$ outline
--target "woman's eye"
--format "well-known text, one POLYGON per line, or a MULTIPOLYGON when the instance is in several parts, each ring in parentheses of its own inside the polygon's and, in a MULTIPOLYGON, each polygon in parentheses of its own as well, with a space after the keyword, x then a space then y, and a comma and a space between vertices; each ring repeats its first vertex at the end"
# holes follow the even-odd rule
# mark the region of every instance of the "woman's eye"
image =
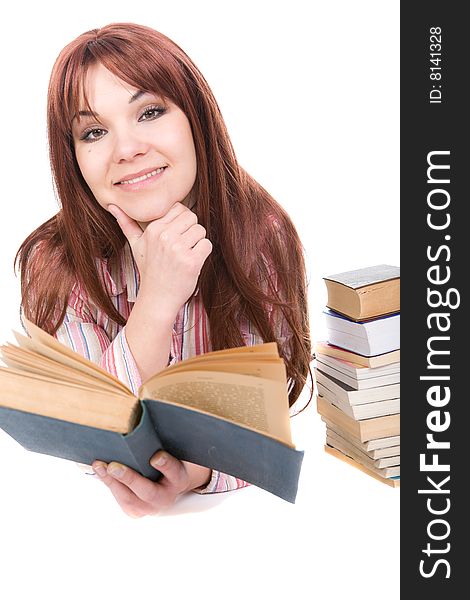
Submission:
POLYGON ((94 128, 85 131, 80 138, 82 140, 88 142, 92 142, 102 138, 106 131, 100 128, 94 128))
MULTIPOLYGON (((84 131, 80 137, 80 141, 91 142, 97 141, 106 135, 106 130, 101 128, 93 127, 95 128, 90 128, 84 131)), ((146 121, 151 121, 156 119, 160 116, 166 112, 166 108, 158 106, 151 106, 145 110, 139 118, 139 122, 146 121)))
POLYGON ((155 107, 157 106, 153 107, 150 107, 145 110, 139 119, 139 121, 144 121, 153 120, 165 112, 165 109, 161 107, 155 107))

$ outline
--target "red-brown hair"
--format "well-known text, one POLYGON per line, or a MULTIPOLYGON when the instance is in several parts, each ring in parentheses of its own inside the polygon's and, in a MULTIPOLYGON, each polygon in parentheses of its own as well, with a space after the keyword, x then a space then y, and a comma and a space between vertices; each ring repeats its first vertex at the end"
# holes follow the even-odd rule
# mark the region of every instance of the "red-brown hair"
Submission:
POLYGON ((217 103, 204 77, 182 49, 163 34, 147 27, 129 23, 118 23, 84 33, 63 49, 53 68, 49 85, 47 116, 50 159, 56 193, 60 206, 59 212, 29 235, 19 249, 16 257, 21 273, 22 303, 25 316, 47 332, 55 333, 64 318, 69 294, 75 281, 80 281, 94 302, 116 322, 124 326, 125 320, 112 304, 96 268, 96 257, 118 261, 126 240, 114 217, 99 205, 83 178, 76 160, 71 130, 72 117, 78 114, 84 94, 84 83, 89 65, 100 63, 116 76, 140 90, 157 94, 177 105, 186 115, 191 125, 197 160, 197 175, 192 193, 197 202, 193 209, 213 245, 212 252, 205 262, 199 278, 199 288, 209 320, 211 342, 214 350, 244 345, 240 330, 240 319, 248 319, 265 342, 274 341, 281 335, 275 326, 284 319, 292 335, 278 348, 285 361, 290 382, 289 399, 291 406, 304 387, 310 369, 311 353, 307 300, 307 287, 303 248, 293 223, 282 207, 249 175, 239 166, 217 103), (42 252, 34 252, 40 242, 42 252), (276 274, 276 283, 272 277, 273 268, 276 274))

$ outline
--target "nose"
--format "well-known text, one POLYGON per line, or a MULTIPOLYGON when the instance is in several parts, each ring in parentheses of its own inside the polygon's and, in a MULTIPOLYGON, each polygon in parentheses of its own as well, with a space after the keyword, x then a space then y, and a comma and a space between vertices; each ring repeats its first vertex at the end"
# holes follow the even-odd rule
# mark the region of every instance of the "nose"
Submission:
POLYGON ((145 155, 149 149, 149 144, 136 130, 131 127, 127 127, 114 132, 114 138, 113 158, 115 163, 119 163, 131 161, 138 156, 145 155))

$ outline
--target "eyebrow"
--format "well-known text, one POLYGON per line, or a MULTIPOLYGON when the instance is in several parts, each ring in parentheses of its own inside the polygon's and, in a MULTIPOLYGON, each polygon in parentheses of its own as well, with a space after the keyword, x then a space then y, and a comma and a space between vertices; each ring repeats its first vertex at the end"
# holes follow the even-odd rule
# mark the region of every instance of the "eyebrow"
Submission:
MULTIPOLYGON (((139 99, 142 95, 149 93, 150 92, 145 92, 144 90, 140 90, 133 94, 130 99, 128 103, 130 104, 134 102, 139 99)), ((92 111, 84 110, 78 112, 78 115, 82 116, 99 117, 99 114, 92 111)), ((76 115, 74 118, 75 119, 76 115)))

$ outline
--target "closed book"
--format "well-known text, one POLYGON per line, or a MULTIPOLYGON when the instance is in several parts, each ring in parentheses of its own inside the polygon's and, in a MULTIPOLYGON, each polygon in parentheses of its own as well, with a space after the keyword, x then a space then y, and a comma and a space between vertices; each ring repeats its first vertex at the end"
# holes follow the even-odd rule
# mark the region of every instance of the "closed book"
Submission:
POLYGON ((400 384, 391 384, 370 388, 357 390, 343 382, 323 372, 318 365, 314 370, 318 384, 320 384, 328 390, 330 396, 333 395, 351 406, 384 400, 390 400, 400 397, 400 384))
POLYGON ((370 368, 377 368, 381 366, 388 365, 392 363, 396 363, 400 361, 400 350, 397 350, 382 354, 368 357, 360 355, 354 352, 344 349, 324 341, 316 342, 315 349, 315 354, 318 356, 322 355, 341 359, 355 365, 370 368))
POLYGON ((338 435, 346 440, 373 458, 377 458, 400 455, 400 436, 391 436, 368 441, 366 442, 361 442, 359 438, 348 432, 336 424, 322 416, 323 421, 329 430, 333 431, 338 435))
POLYGON ((400 373, 400 363, 399 361, 375 367, 366 367, 346 360, 323 354, 317 352, 316 356, 316 360, 348 375, 358 380, 363 380, 378 377, 384 375, 395 374, 400 373))
MULTIPOLYGON (((380 374, 374 374, 372 369, 364 369, 369 373, 354 375, 340 367, 339 369, 336 363, 333 367, 327 356, 325 362, 318 356, 317 361, 318 367, 321 371, 337 380, 346 384, 356 390, 373 388, 400 382, 400 374, 399 363, 397 369, 389 370, 389 366, 382 368, 385 370, 380 374)), ((330 359, 331 362, 336 359, 330 359)))
POLYGON ((324 278, 328 295, 327 306, 333 310, 343 314, 354 320, 363 320, 400 311, 400 267, 382 264, 331 275, 324 278))
POLYGON ((361 420, 356 420, 349 416, 332 404, 326 399, 319 395, 317 398, 317 410, 320 415, 340 427, 345 431, 354 436, 362 442, 366 442, 392 436, 400 436, 400 415, 397 414, 361 420))
POLYGON ((122 462, 155 482, 161 474, 149 464, 150 457, 162 447, 177 458, 221 471, 254 484, 290 502, 295 501, 303 453, 295 448, 291 441, 285 363, 279 356, 276 343, 218 351, 182 361, 150 377, 135 395, 120 381, 26 321, 32 339, 16 334, 21 346, 2 346, 1 355, 8 368, 0 368, 0 427, 29 450, 88 464, 96 460, 122 462))
POLYGON ((381 317, 370 321, 356 322, 330 310, 324 311, 328 335, 328 341, 329 343, 365 356, 373 356, 394 351, 400 348, 400 314, 396 313, 385 317, 381 317))
POLYGON ((400 465, 379 468, 374 465, 374 461, 370 460, 366 455, 355 450, 352 446, 348 446, 337 440, 338 439, 327 438, 327 445, 336 449, 353 459, 368 469, 384 478, 395 477, 400 475, 400 465))
POLYGON ((391 453, 386 456, 380 456, 374 455, 377 451, 366 452, 357 446, 357 445, 350 442, 330 428, 327 427, 327 443, 339 449, 344 448, 345 453, 349 449, 354 452, 360 453, 357 455, 362 457, 365 462, 362 464, 369 464, 376 468, 382 468, 400 465, 400 454, 399 447, 393 447, 398 453, 391 453))
POLYGON ((318 384, 318 391, 326 400, 341 410, 347 415, 357 420, 367 419, 389 415, 400 413, 400 398, 396 398, 388 400, 383 400, 364 404, 352 405, 345 401, 337 397, 319 383, 318 384))

